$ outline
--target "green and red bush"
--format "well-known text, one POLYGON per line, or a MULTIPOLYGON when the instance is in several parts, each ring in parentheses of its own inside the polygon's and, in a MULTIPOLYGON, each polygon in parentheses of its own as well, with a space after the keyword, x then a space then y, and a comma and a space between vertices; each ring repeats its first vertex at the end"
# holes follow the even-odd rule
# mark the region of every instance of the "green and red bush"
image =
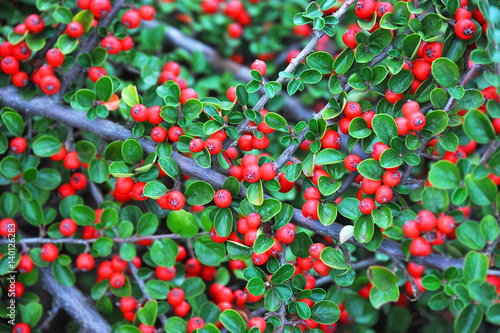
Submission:
POLYGON ((178 1, 72 0, 0 1, 0 270, 3 302, 17 306, 0 312, 9 324, 0 324, 0 331, 17 333, 67 331, 138 333, 291 332, 379 331, 390 332, 417 331, 459 332, 492 331, 500 324, 499 213, 500 158, 499 49, 497 3, 485 1, 305 1, 228 0, 178 1))

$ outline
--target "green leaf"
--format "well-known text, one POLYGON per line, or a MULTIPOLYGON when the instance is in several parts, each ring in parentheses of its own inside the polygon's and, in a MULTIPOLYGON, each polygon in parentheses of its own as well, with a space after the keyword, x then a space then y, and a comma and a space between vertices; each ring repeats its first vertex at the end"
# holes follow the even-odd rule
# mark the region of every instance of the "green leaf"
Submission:
POLYGON ((383 291, 377 288, 372 288, 370 291, 369 298, 370 302, 374 308, 379 309, 382 305, 387 303, 390 302, 396 302, 399 298, 399 289, 397 285, 393 285, 388 291, 383 291))
POLYGON ((463 275, 464 281, 469 282, 475 280, 485 280, 486 278, 488 267, 488 257, 484 254, 479 253, 477 252, 471 251, 467 253, 464 262, 463 275))
POLYGON ((197 99, 190 99, 184 104, 182 109, 183 115, 185 119, 194 119, 198 118, 198 117, 202 111, 202 103, 197 99))
MULTIPOLYGON (((337 216, 337 207, 335 204, 331 203, 320 203, 318 206, 318 214, 320 222, 324 225, 327 226, 331 225, 335 220, 337 216)), ((325 178, 327 177, 323 177, 321 178, 325 178)))
POLYGON ((166 299, 169 291, 169 287, 167 282, 166 281, 156 280, 149 280, 148 282, 147 280, 145 287, 147 294, 153 298, 158 299, 166 299))
POLYGON ((335 164, 343 162, 344 157, 343 156, 339 151, 331 148, 327 148, 320 151, 316 156, 316 164, 319 165, 328 165, 335 164))
POLYGON ((400 72, 394 75, 389 79, 388 86, 394 93, 398 94, 403 93, 410 87, 412 83, 414 78, 412 73, 406 69, 402 69, 400 72))
POLYGON ((71 219, 73 219, 78 225, 83 226, 89 226, 94 224, 96 217, 95 211, 89 207, 84 205, 79 204, 81 205, 76 205, 71 208, 70 213, 71 219))
POLYGON ((195 181, 190 184, 185 191, 185 195, 187 203, 191 205, 204 205, 211 202, 214 196, 215 192, 211 185, 205 182, 201 181, 195 181))
POLYGON ((498 190, 494 182, 489 178, 485 178, 478 180, 474 178, 472 174, 470 174, 465 177, 465 185, 471 199, 474 204, 481 205, 488 205, 495 201, 496 196, 498 190))
POLYGON ((185 294, 185 298, 188 299, 195 297, 203 293, 205 289, 205 284, 201 278, 195 277, 192 277, 185 279, 181 286, 181 288, 184 292, 185 294))
POLYGON ((397 284, 399 280, 397 276, 389 269, 385 267, 381 266, 372 266, 368 268, 367 275, 374 287, 382 291, 387 291, 393 288, 393 286, 397 284))
POLYGON ((64 34, 59 37, 57 42, 57 46, 61 51, 64 55, 66 55, 74 51, 78 45, 78 39, 74 38, 71 38, 68 34, 64 34))
POLYGON ((95 157, 96 153, 96 148, 91 142, 84 140, 79 140, 75 145, 75 151, 76 151, 78 155, 78 159, 83 163, 88 163, 95 157))
POLYGON ((455 332, 476 332, 479 328, 481 324, 483 317, 483 310, 481 306, 471 303, 464 308, 455 319, 454 328, 455 332))
POLYGON ((39 201, 37 200, 31 200, 23 202, 21 211, 23 216, 27 222, 34 226, 41 226, 43 222, 44 218, 43 217, 43 209, 39 201))
POLYGON ((460 74, 459 68, 454 62, 449 59, 445 57, 441 57, 432 62, 432 74, 437 83, 441 85, 446 88, 454 87, 458 82, 460 74))
POLYGON ((89 168, 88 167, 89 172, 89 176, 92 181, 96 183, 103 183, 109 179, 110 172, 110 168, 108 162, 103 159, 94 159, 90 161, 89 168))
POLYGON ((319 82, 320 81, 322 77, 321 72, 315 69, 307 69, 300 74, 300 78, 303 83, 310 84, 314 84, 319 82))
POLYGON ((493 242, 498 236, 499 232, 499 228, 497 220, 491 215, 487 215, 481 219, 480 226, 481 232, 484 238, 489 242, 493 242))
POLYGON ((177 179, 179 171, 177 163, 170 157, 162 157, 158 159, 158 164, 163 171, 164 172, 170 177, 173 179, 177 179))
POLYGON ((171 211, 167 218, 167 225, 170 230, 175 233, 179 234, 185 238, 190 238, 194 237, 197 233, 199 229, 198 223, 195 218, 192 214, 181 209, 177 211, 171 211))
POLYGON ((253 252, 252 248, 232 241, 228 241, 227 244, 227 249, 229 257, 234 260, 247 260, 251 258, 253 252))
POLYGON ((230 310, 226 310, 221 314, 220 319, 221 322, 228 331, 232 333, 243 333, 247 331, 247 328, 245 322, 239 313, 233 310, 229 309, 230 310))
MULTIPOLYGON (((439 110, 435 111, 432 111, 426 114, 426 124, 424 128, 424 129, 432 131, 434 135, 440 134, 448 125, 449 118, 447 113, 443 111, 439 110)), ((447 101, 447 97, 446 95, 446 99, 447 101)))
POLYGON ((99 78, 95 84, 96 97, 101 101, 105 102, 109 101, 113 93, 113 82, 111 78, 107 76, 102 76, 104 77, 99 78))
POLYGON ((39 321, 42 315, 43 309, 43 308, 41 304, 35 301, 31 302, 27 303, 29 304, 20 304, 21 316, 24 323, 31 327, 35 327, 39 321))
POLYGON ((335 73, 340 75, 344 74, 349 70, 352 65, 354 61, 354 51, 350 48, 346 48, 341 52, 335 60, 333 65, 333 69, 335 73))
POLYGON ((306 58, 306 61, 308 65, 312 68, 317 70, 322 74, 331 74, 334 61, 333 57, 329 54, 325 52, 314 52, 306 58))
POLYGON ((258 206, 262 205, 264 200, 264 196, 262 184, 262 181, 257 181, 259 182, 253 183, 248 187, 247 196, 248 201, 252 204, 258 206))
POLYGON ((369 158, 362 161, 358 166, 357 171, 364 177, 368 178, 372 180, 381 180, 383 175, 385 171, 385 169, 381 167, 380 163, 374 159, 373 158, 369 158))
POLYGON ((375 223, 381 228, 387 228, 391 225, 392 221, 392 212, 390 208, 386 206, 381 206, 380 208, 372 211, 371 215, 375 223))
POLYGON ((395 150, 390 148, 383 151, 380 157, 380 165, 384 168, 388 169, 392 168, 396 168, 401 165, 403 164, 403 158, 401 158, 400 153, 399 153, 395 150))
MULTIPOLYGON (((148 213, 141 215, 137 223, 137 234, 140 236, 148 236, 153 235, 156 231, 158 227, 159 223, 158 217, 152 213, 148 213)), ((171 213, 175 213, 174 212, 173 210, 169 215, 169 217, 171 213)), ((168 224, 168 219, 167 222, 168 224)))
POLYGON ((460 173, 456 165, 446 160, 442 160, 432 165, 431 169, 429 172, 429 180, 435 187, 443 189, 454 189, 460 185, 461 178, 460 173))
POLYGON ((279 268, 273 275, 271 278, 271 282, 277 285, 285 282, 292 278, 295 272, 295 270, 294 266, 288 263, 279 268))
POLYGON ((345 270, 349 269, 350 265, 347 264, 345 256, 342 254, 341 250, 338 250, 331 247, 326 247, 321 253, 320 258, 326 265, 334 269, 339 270, 345 271, 345 270))
POLYGON ((126 162, 130 164, 133 164, 141 162, 144 152, 143 154, 143 149, 137 139, 133 138, 128 138, 123 144, 121 148, 122 154, 125 161, 126 162))
POLYGON ((176 243, 170 239, 167 238, 163 239, 154 241, 151 247, 150 256, 151 254, 151 259, 156 265, 164 267, 170 267, 174 265, 176 258, 178 254, 178 247, 176 243))
POLYGON ((39 137, 34 141, 33 146, 33 150, 36 155, 42 157, 49 157, 57 153, 61 150, 62 145, 58 139, 52 136, 44 135, 39 137))
POLYGON ((465 132, 470 138, 478 143, 487 143, 491 140, 495 140, 496 136, 491 122, 485 114, 480 111, 476 110, 470 110, 465 116, 463 127, 465 132))
POLYGON ((357 241, 361 243, 365 243, 369 242, 372 238, 374 233, 374 224, 372 219, 371 216, 367 215, 360 215, 356 220, 354 224, 354 234, 357 241))
POLYGON ((287 121, 282 116, 275 113, 270 112, 265 115, 264 120, 265 124, 269 127, 276 130, 280 130, 286 127, 287 123, 287 121))
POLYGON ((320 324, 327 325, 333 324, 333 323, 337 322, 340 317, 340 310, 337 305, 333 302, 328 300, 323 300, 325 301, 320 301, 315 303, 311 308, 311 319, 316 322, 320 324))
POLYGON ((456 232, 457 237, 460 242, 466 246, 474 250, 481 250, 486 244, 484 237, 481 232, 479 223, 469 220, 462 223, 457 227, 456 232))
POLYGON ((397 137, 398 135, 397 125, 392 117, 386 114, 376 114, 372 121, 372 126, 375 133, 382 143, 389 145, 393 137, 397 137))
POLYGON ((151 181, 147 183, 146 184, 143 190, 144 196, 154 199, 157 199, 164 195, 167 191, 168 190, 166 186, 158 181, 151 181))
POLYGON ((440 279, 434 275, 430 274, 425 276, 424 276, 422 280, 422 284, 426 290, 434 291, 440 288, 442 284, 440 279))
POLYGON ((140 103, 137 91, 137 89, 134 85, 130 85, 126 87, 122 90, 122 98, 126 104, 130 107, 132 107, 135 105, 140 103))
MULTIPOLYGON (((224 244, 218 243, 213 242, 209 235, 205 235, 198 238, 195 244, 195 252, 198 258, 202 264, 210 266, 215 266, 220 264, 220 262, 226 258, 226 252, 224 244)), ((173 259, 175 263, 175 256, 173 259)))
POLYGON ((68 24, 72 22, 73 18, 73 16, 68 8, 62 6, 58 6, 54 11, 52 15, 55 21, 60 22, 58 23, 68 24))
POLYGON ((75 275, 74 274, 71 269, 67 266, 62 266, 58 261, 54 261, 52 265, 52 272, 57 282, 62 285, 66 287, 70 287, 74 285, 76 281, 75 275))
POLYGON ((7 111, 2 114, 2 119, 4 123, 7 128, 14 136, 19 137, 23 135, 25 127, 24 125, 24 121, 20 115, 18 113, 10 111, 7 111))
POLYGON ((360 202, 357 198, 348 197, 343 199, 337 207, 340 214, 345 217, 352 220, 356 220, 361 214, 359 207, 360 202))
POLYGON ((145 325, 149 326, 153 326, 156 320, 158 310, 158 306, 156 301, 154 300, 149 300, 137 311, 137 315, 140 321, 145 325))
POLYGON ((449 198, 448 194, 445 190, 432 187, 426 187, 422 193, 422 199, 424 208, 429 210, 435 213, 442 213, 446 211, 448 207, 449 202, 449 198))

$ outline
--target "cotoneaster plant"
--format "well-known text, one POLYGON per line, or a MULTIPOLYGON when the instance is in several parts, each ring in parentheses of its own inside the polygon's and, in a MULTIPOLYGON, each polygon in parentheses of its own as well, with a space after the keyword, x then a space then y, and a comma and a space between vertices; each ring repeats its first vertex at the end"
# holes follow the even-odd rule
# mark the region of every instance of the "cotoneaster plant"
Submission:
POLYGON ((15 320, 4 310, 0 332, 26 333, 70 330, 125 333, 181 332, 198 333, 381 331, 390 332, 422 330, 466 332, 489 331, 500 325, 499 213, 500 153, 499 55, 496 4, 485 1, 417 1, 331 0, 281 2, 257 0, 149 1, 102 0, 39 1, 0 2, 0 253, 1 297, 5 304, 15 303, 15 320))

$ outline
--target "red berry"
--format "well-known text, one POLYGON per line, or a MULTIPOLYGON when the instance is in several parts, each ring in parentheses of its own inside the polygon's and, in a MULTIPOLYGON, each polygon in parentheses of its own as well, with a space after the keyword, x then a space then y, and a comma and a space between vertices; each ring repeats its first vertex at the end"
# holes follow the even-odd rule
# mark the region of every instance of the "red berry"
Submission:
POLYGON ((253 212, 253 213, 248 214, 245 218, 248 228, 253 229, 257 229, 260 227, 261 223, 261 216, 257 213, 253 212))
POLYGON ((387 89, 385 93, 385 96, 388 101, 392 104, 396 104, 395 103, 403 98, 403 93, 397 94, 392 91, 393 90, 387 89))
POLYGON ((196 91, 190 88, 189 88, 181 91, 180 100, 180 102, 183 106, 187 100, 192 99, 198 99, 198 95, 196 91))
POLYGON ((181 304, 184 300, 185 295, 183 290, 177 287, 173 289, 169 292, 167 297, 168 303, 174 307, 175 307, 181 304))
POLYGON ((344 110, 344 112, 345 116, 351 119, 352 119, 361 115, 361 107, 359 103, 355 102, 348 102, 345 107, 344 110))
POLYGON ((398 171, 388 170, 383 175, 382 180, 385 185, 392 187, 398 185, 400 181, 400 175, 398 171))
POLYGON ((119 53, 121 50, 121 44, 119 40, 114 36, 108 36, 101 40, 101 46, 109 53, 107 54, 113 55, 119 53))
POLYGON ((309 249, 309 253, 311 256, 312 257, 316 259, 320 259, 321 252, 325 249, 325 245, 321 243, 315 243, 311 245, 309 249))
POLYGON ((427 210, 421 210, 417 215, 416 221, 417 221, 419 229, 422 231, 427 232, 433 230, 437 225, 437 219, 433 213, 427 210))
POLYGON ((189 148, 191 152, 196 153, 200 152, 201 151, 205 148, 205 144, 202 139, 196 138, 192 140, 191 140, 189 144, 189 148))
POLYGON ((132 107, 130 112, 132 117, 135 121, 142 122, 147 120, 148 114, 146 106, 145 106, 141 104, 137 104, 132 107))
POLYGON ((211 155, 215 155, 219 153, 222 149, 222 143, 219 139, 215 138, 210 138, 205 141, 205 149, 206 147, 211 155))
POLYGON ((180 136, 181 136, 184 134, 183 129, 177 126, 172 126, 168 131, 168 137, 170 141, 175 142, 179 141, 180 136))
POLYGON ((49 95, 53 95, 57 93, 59 91, 60 87, 60 82, 58 78, 52 75, 48 75, 44 77, 43 77, 40 82, 40 87, 45 94, 49 95))
POLYGON ((89 77, 93 82, 97 82, 97 81, 99 78, 107 75, 107 73, 105 69, 101 67, 91 67, 89 71, 89 77))
POLYGON ((164 142, 167 136, 167 132, 163 127, 155 126, 151 131, 151 137, 153 141, 160 143, 160 142, 164 142))
POLYGON ((17 230, 17 224, 13 219, 9 218, 5 218, 1 220, 0 221, 0 235, 4 237, 7 237, 11 235, 11 234, 15 234, 17 230))
POLYGON ((93 256, 88 253, 82 253, 77 257, 76 261, 76 265, 79 270, 84 271, 88 271, 93 269, 95 265, 95 260, 93 256))
POLYGON ((176 274, 176 270, 175 266, 169 267, 167 267, 157 266, 155 272, 156 275, 158 279, 165 281, 169 281, 173 279, 174 278, 176 274))
POLYGON ((256 70, 263 76, 264 76, 267 70, 267 66, 265 62, 257 59, 251 65, 251 70, 256 70))
POLYGON ((302 208, 302 212, 303 216, 307 219, 313 220, 317 220, 318 218, 318 205, 321 203, 317 200, 307 200, 304 204, 302 208))
POLYGON ((19 70, 19 63, 17 59, 12 56, 7 56, 1 60, 0 67, 2 71, 6 74, 11 75, 17 73, 19 70))
POLYGON ((381 185, 377 190, 375 194, 375 198, 378 203, 382 204, 387 203, 391 201, 393 197, 393 193, 390 187, 386 185, 381 185))
POLYGON ((254 327, 257 327, 261 333, 262 333, 265 331, 266 327, 266 322, 264 318, 260 317, 252 317, 248 322, 248 328, 249 330, 254 327))
POLYGON ((120 308, 122 312, 130 312, 135 310, 137 306, 137 304, 136 300, 132 297, 122 297, 120 300, 120 308))
POLYGON ((321 139, 321 145, 323 149, 330 148, 336 149, 340 148, 341 142, 341 137, 339 133, 333 130, 327 130, 321 139))
POLYGON ((431 63, 436 59, 441 57, 442 53, 442 44, 441 44, 437 42, 430 42, 432 43, 427 43, 423 48, 422 52, 423 58, 427 61, 431 63))
POLYGON ((377 190, 381 185, 381 181, 368 179, 369 178, 363 178, 362 183, 362 189, 364 193, 369 194, 375 194, 377 190))
POLYGON ((469 19, 463 18, 456 22, 455 28, 455 32, 458 37, 463 40, 467 40, 471 39, 474 35, 476 31, 476 27, 474 23, 469 19))
POLYGON ((48 244, 43 245, 41 249, 40 256, 42 259, 48 262, 52 262, 56 260, 58 256, 59 252, 58 248, 55 245, 51 243, 46 243, 48 244))
POLYGON ((232 198, 231 194, 228 190, 222 189, 218 191, 217 191, 214 196, 214 202, 217 206, 221 208, 225 208, 229 206, 231 204, 232 198))
POLYGON ((376 160, 378 161, 380 158, 380 156, 385 150, 390 148, 390 147, 380 142, 378 142, 374 144, 372 148, 372 157, 376 160))
POLYGON ((110 277, 110 286, 116 289, 120 288, 124 286, 126 281, 126 278, 124 274, 120 272, 113 272, 110 277))
POLYGON ((64 61, 64 56, 62 52, 58 49, 56 48, 52 48, 47 52, 46 57, 47 61, 49 65, 56 68, 62 65, 64 61))
POLYGON ((66 32, 70 37, 74 38, 78 38, 83 34, 84 30, 82 24, 79 22, 73 21, 68 24, 66 28, 66 32))
POLYGON ((415 112, 409 115, 407 124, 410 129, 417 131, 419 131, 424 128, 426 122, 426 118, 425 117, 422 113, 418 112, 415 112))
POLYGON ((217 12, 219 9, 219 1, 217 0, 203 0, 201 4, 201 7, 204 13, 208 14, 212 14, 217 12))
POLYGON ((12 151, 16 154, 20 154, 24 152, 25 151, 27 147, 27 143, 25 139, 22 137, 15 137, 10 143, 10 147, 12 151))
POLYGON ((167 194, 167 198, 169 206, 170 209, 175 211, 179 210, 183 208, 185 204, 185 197, 181 192, 177 191, 172 191, 167 194))
POLYGON ((393 11, 393 7, 391 3, 382 1, 380 1, 376 3, 375 11, 377 12, 377 16, 380 18, 383 16, 387 13, 392 13, 393 11))
POLYGON ((261 179, 267 181, 274 179, 276 176, 276 170, 273 163, 269 162, 264 164, 260 167, 261 173, 261 179))
POLYGON ((364 214, 369 215, 376 207, 374 200, 370 198, 365 198, 361 200, 359 206, 360 211, 364 214))
POLYGON ((59 226, 59 229, 62 235, 65 236, 71 236, 75 233, 77 229, 77 225, 76 222, 71 219, 68 218, 63 220, 62 221, 59 226))
POLYGON ((358 1, 355 8, 355 13, 358 18, 367 20, 372 18, 375 11, 376 4, 374 0, 358 0, 358 1))
POLYGON ((187 324, 187 329, 188 333, 190 333, 195 330, 203 327, 204 325, 204 321, 199 317, 194 317, 190 319, 187 324))
POLYGON ((432 251, 431 243, 430 245, 425 239, 421 237, 418 237, 413 239, 410 245, 410 251, 411 255, 416 256, 429 256, 432 251))
POLYGON ((419 277, 423 274, 425 266, 419 265, 411 262, 409 263, 407 268, 409 273, 414 277, 419 277))
POLYGON ((228 33, 231 38, 238 38, 242 35, 243 31, 242 27, 238 23, 234 23, 234 22, 228 25, 228 33))
POLYGON ((111 4, 109 0, 92 0, 90 4, 90 9, 95 18, 99 19, 100 18, 105 16, 110 12, 111 8, 111 4))
POLYGON ((139 13, 141 18, 144 20, 148 21, 153 20, 156 14, 156 10, 152 6, 148 5, 144 5, 139 8, 139 13))
POLYGON ((26 255, 26 254, 21 256, 19 263, 17 267, 20 273, 26 274, 31 272, 32 271, 34 267, 34 264, 29 255, 26 255))
POLYGON ((437 223, 437 227, 440 232, 448 234, 454 231, 456 226, 455 224, 455 220, 451 216, 443 215, 438 218, 437 223))
POLYGON ((70 185, 73 189, 77 191, 82 190, 86 187, 87 181, 87 179, 85 175, 81 173, 74 173, 70 178, 70 185))
POLYGON ((320 200, 321 196, 321 194, 319 190, 315 187, 313 186, 311 186, 305 190, 304 195, 305 200, 320 200))
POLYGON ((295 236, 295 227, 289 223, 289 224, 286 225, 277 230, 276 234, 276 238, 282 243, 285 244, 289 244, 294 240, 295 236))
POLYGON ((124 39, 120 39, 121 49, 123 51, 127 51, 131 50, 134 44, 133 40, 130 36, 126 36, 124 39))
POLYGON ((32 14, 27 17, 24 23, 29 32, 33 34, 37 34, 41 32, 44 28, 44 22, 42 18, 38 15, 36 14, 32 14))
POLYGON ((261 177, 262 173, 261 168, 257 165, 253 164, 246 166, 243 170, 243 176, 246 181, 250 183, 254 183, 258 181, 261 177))
POLYGON ((124 26, 128 29, 134 29, 138 27, 140 25, 141 21, 141 17, 139 13, 139 11, 132 9, 124 12, 121 18, 121 21, 124 26))
POLYGON ((359 30, 351 28, 352 29, 347 29, 344 33, 342 37, 342 39, 345 45, 350 48, 356 48, 358 44, 355 39, 356 34, 360 31, 359 30))

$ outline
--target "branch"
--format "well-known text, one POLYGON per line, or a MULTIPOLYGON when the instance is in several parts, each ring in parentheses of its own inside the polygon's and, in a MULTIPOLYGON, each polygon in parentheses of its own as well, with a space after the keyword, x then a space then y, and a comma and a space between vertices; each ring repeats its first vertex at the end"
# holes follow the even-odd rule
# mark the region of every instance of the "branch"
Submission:
POLYGON ((107 322, 100 315, 95 308, 79 290, 75 287, 69 287, 63 286, 56 281, 52 273, 50 268, 46 268, 38 267, 39 274, 41 281, 41 285, 52 295, 54 302, 75 320, 78 324, 82 332, 110 332, 111 328, 107 322))
MULTIPOLYGON (((297 56, 291 62, 285 69, 284 71, 288 73, 292 73, 295 69, 311 52, 316 45, 319 41, 325 34, 325 32, 316 30, 313 33, 314 37, 312 38, 297 56)), ((346 12, 349 7, 356 0, 346 0, 342 6, 334 13, 333 17, 339 18, 346 12)), ((261 111, 270 98, 266 94, 261 97, 257 103, 252 109, 257 112, 261 111)), ((237 138, 242 133, 244 128, 249 125, 251 121, 250 119, 246 119, 236 127, 237 133, 237 138)), ((231 145, 234 140, 227 138, 223 144, 223 149, 226 149, 231 146, 231 145)), ((281 76, 276 81, 281 84, 285 83, 289 80, 281 76)))
MULTIPOLYGON (((113 20, 117 15, 123 4, 126 0, 116 0, 110 12, 103 18, 99 20, 99 24, 94 29, 89 37, 85 43, 74 58, 77 59, 79 55, 90 52, 97 47, 99 43, 101 38, 99 34, 99 29, 102 27, 107 27, 111 24, 113 20)), ((72 82, 74 82, 78 76, 81 72, 81 67, 77 61, 65 74, 61 83, 60 89, 58 93, 59 96, 63 96, 68 89, 72 82)))
MULTIPOLYGON (((36 97, 28 101, 21 98, 17 90, 13 87, 0 88, 0 106, 7 106, 24 113, 49 118, 70 126, 76 127, 95 134, 110 141, 125 140, 133 135, 131 131, 111 121, 99 118, 92 121, 87 119, 85 113, 76 111, 59 103, 57 99, 45 96, 41 97, 36 97)), ((195 161, 184 156, 174 151, 171 156, 176 162, 181 172, 192 178, 207 182, 216 188, 221 189, 227 177, 213 169, 206 169, 197 165, 195 161)), ((314 231, 321 235, 327 236, 335 240, 339 239, 340 232, 344 226, 335 222, 329 226, 325 226, 318 221, 312 221, 303 217, 301 210, 294 209, 292 221, 295 225, 314 231)), ((462 267, 463 259, 452 259, 432 253, 429 257, 411 257, 410 261, 432 268, 443 270, 451 266, 462 267)), ((406 260, 399 243, 384 239, 377 251, 391 257, 406 260)), ((156 145, 153 141, 143 138, 137 138, 144 150, 148 154, 156 151, 156 145)), ((365 247, 352 237, 348 242, 361 247, 365 247)), ((245 197, 247 191, 240 183, 240 196, 245 197)), ((154 237, 154 236, 143 237, 143 239, 154 237)), ((267 194, 265 198, 270 198, 267 194)))
MULTIPOLYGON (((253 80, 250 74, 251 69, 248 67, 235 62, 229 59, 224 58, 212 47, 184 34, 179 30, 171 26, 167 26, 165 30, 165 36, 174 46, 185 50, 191 53, 197 52, 201 52, 214 70, 221 72, 229 71, 239 80, 246 83, 253 80)), ((283 111, 284 116, 297 120, 308 120, 311 112, 308 108, 304 106, 299 98, 291 96, 285 93, 285 103, 283 111)), ((144 28, 154 28, 164 23, 155 21, 147 21, 143 22, 144 28)))
MULTIPOLYGON (((133 262, 129 262, 128 265, 132 275, 138 286, 141 291, 146 299, 151 300, 152 300, 151 296, 147 293, 145 284, 143 280, 138 277, 137 272, 138 271, 133 262)), ((159 317, 163 325, 163 327, 165 327, 167 322, 167 319, 165 314, 164 314, 160 316, 159 317)))
MULTIPOLYGON (((37 238, 25 238, 21 239, 16 243, 23 244, 45 244, 50 243, 55 244, 59 243, 80 244, 87 245, 93 243, 100 238, 86 239, 62 238, 58 239, 35 237, 37 238)), ((170 239, 183 239, 182 235, 174 234, 161 234, 163 235, 139 236, 134 236, 127 238, 114 237, 109 239, 116 243, 132 243, 147 240, 157 240, 169 238, 170 239)), ((8 239, 0 239, 0 245, 10 243, 8 239)), ((200 233, 194 237, 196 237, 204 235, 208 235, 210 233, 204 232, 205 233, 200 233)))
POLYGON ((486 165, 489 160, 495 151, 500 145, 500 142, 498 141, 492 141, 488 147, 488 148, 484 155, 481 157, 480 164, 485 165, 486 165))

